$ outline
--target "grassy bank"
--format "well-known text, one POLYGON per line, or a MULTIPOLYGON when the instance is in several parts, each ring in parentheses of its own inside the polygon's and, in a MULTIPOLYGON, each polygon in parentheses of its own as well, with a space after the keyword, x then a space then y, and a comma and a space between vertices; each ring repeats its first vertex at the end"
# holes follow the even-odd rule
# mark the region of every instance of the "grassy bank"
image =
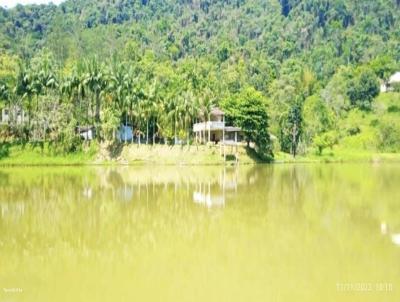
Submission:
MULTIPOLYGON (((226 152, 226 162, 221 154, 221 150, 219 146, 173 146, 157 145, 153 146, 149 145, 103 145, 99 146, 95 144, 77 152, 66 154, 57 154, 48 146, 42 147, 40 146, 16 144, 2 144, 0 147, 0 166, 56 165, 85 165, 108 164, 139 165, 143 164, 162 165, 218 165, 229 164, 233 165, 237 162, 240 164, 254 164, 262 162, 251 149, 243 147, 239 147, 237 151, 232 147, 227 147, 226 152)), ((340 162, 400 162, 400 153, 378 153, 377 152, 336 147, 331 150, 324 150, 323 155, 317 155, 314 150, 309 150, 308 155, 300 155, 295 158, 288 154, 279 152, 275 154, 275 163, 340 162)))
MULTIPOLYGON (((191 146, 141 145, 108 145, 104 144, 100 146, 94 144, 90 147, 80 151, 66 154, 55 153, 50 146, 36 146, 29 144, 24 145, 20 144, 2 144, 0 147, 0 166, 51 165, 83 165, 114 164, 135 165, 146 164, 169 165, 221 165, 225 163, 222 151, 219 146, 191 146)), ((242 164, 252 164, 260 162, 255 153, 244 147, 238 147, 237 152, 235 148, 231 147, 226 147, 226 163, 230 164, 234 164, 238 161, 242 164)))
POLYGON ((296 156, 296 158, 289 154, 280 152, 275 155, 275 162, 278 163, 319 163, 350 162, 369 162, 373 163, 382 162, 400 162, 400 153, 382 153, 371 151, 356 149, 352 149, 337 147, 330 150, 325 150, 322 155, 317 155, 315 151, 311 149, 308 154, 296 156))
MULTIPOLYGON (((220 165, 225 164, 223 154, 223 150, 218 146, 204 146, 206 145, 190 146, 144 145, 126 145, 119 149, 110 147, 106 148, 102 147, 95 162, 100 163, 109 162, 113 162, 132 165, 137 164, 149 164, 172 165, 220 165)), ((226 147, 226 163, 231 164, 238 162, 242 164, 252 164, 261 162, 253 151, 242 146, 237 148, 231 147, 226 147)))
POLYGON ((81 165, 93 163, 96 157, 98 148, 96 146, 76 152, 65 154, 60 154, 56 153, 47 145, 44 146, 28 144, 0 144, 0 166, 10 166, 55 165, 81 165))

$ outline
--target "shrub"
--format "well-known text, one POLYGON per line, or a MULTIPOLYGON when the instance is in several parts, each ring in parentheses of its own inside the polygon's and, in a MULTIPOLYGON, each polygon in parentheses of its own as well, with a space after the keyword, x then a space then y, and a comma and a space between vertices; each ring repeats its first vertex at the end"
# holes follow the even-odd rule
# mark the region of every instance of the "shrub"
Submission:
POLYGON ((375 151, 377 147, 378 142, 377 139, 377 130, 373 128, 369 127, 363 127, 360 133, 351 136, 347 136, 341 139, 340 144, 344 147, 357 150, 368 150, 375 151))
POLYGON ((400 93, 400 83, 394 83, 396 84, 392 84, 393 91, 399 93, 400 93))
POLYGON ((102 114, 102 122, 101 127, 102 133, 104 137, 107 141, 115 141, 116 139, 116 135, 118 128, 120 125, 120 114, 119 110, 112 108, 107 108, 102 111, 101 116, 102 114))
POLYGON ((400 112, 400 107, 396 105, 390 105, 387 110, 388 113, 395 113, 400 112))
POLYGON ((372 121, 371 119, 370 126, 373 127, 377 127, 378 123, 379 125, 379 120, 377 119, 373 119, 372 121))
POLYGON ((384 117, 380 122, 378 129, 378 135, 379 143, 378 147, 381 151, 392 152, 398 152, 400 149, 400 120, 396 117, 384 117))
POLYGON ((379 94, 379 83, 377 77, 371 69, 364 67, 365 68, 360 68, 355 72, 357 73, 353 80, 349 82, 348 90, 347 93, 350 99, 352 105, 357 107, 363 110, 370 110, 373 99, 379 94))
POLYGON ((7 141, 10 136, 10 133, 8 125, 0 125, 0 140, 3 141, 7 141))
POLYGON ((355 127, 351 127, 347 129, 347 133, 351 136, 357 135, 357 134, 361 133, 361 129, 357 126, 353 126, 355 127))
POLYGON ((314 146, 316 147, 318 156, 319 155, 321 155, 324 149, 328 147, 332 149, 334 145, 338 143, 338 138, 337 133, 333 131, 328 131, 330 132, 323 133, 319 135, 314 138, 314 146))

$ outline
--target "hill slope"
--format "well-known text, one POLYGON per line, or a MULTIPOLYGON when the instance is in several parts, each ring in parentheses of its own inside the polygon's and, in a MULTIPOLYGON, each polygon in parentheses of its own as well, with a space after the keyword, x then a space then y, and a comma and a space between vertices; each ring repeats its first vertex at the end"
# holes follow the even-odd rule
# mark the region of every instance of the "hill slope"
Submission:
MULTIPOLYGON (((263 96, 270 118, 270 131, 278 138, 275 149, 289 152, 298 148, 301 153, 314 148, 320 150, 337 143, 365 149, 372 146, 347 138, 359 135, 370 135, 375 149, 383 146, 379 143, 387 129, 378 123, 386 123, 398 113, 382 112, 376 98, 379 93, 379 82, 387 80, 390 74, 399 69, 400 51, 400 0, 366 0, 362 1, 344 0, 170 0, 162 1, 106 0, 100 1, 68 0, 60 5, 42 5, 18 6, 10 10, 0 9, 0 83, 10 87, 18 86, 18 77, 22 65, 33 70, 45 61, 57 76, 59 87, 78 69, 78 65, 95 57, 104 65, 104 73, 113 74, 108 68, 118 62, 126 66, 135 66, 135 74, 140 77, 144 92, 151 90, 151 83, 156 79, 164 85, 165 95, 182 95, 189 85, 196 99, 201 97, 210 89, 218 104, 229 111, 230 101, 241 99, 244 91, 255 91, 263 96), (385 117, 369 124, 374 130, 370 131, 365 127, 348 126, 348 119, 357 119, 358 114, 362 117, 379 114, 385 117)), ((397 104, 400 100, 398 92, 385 95, 386 102, 397 104)), ((384 150, 398 151, 396 137, 384 150)), ((122 121, 128 113, 124 108, 118 117, 122 121)), ((139 131, 146 131, 142 122, 137 124, 139 131)), ((41 92, 37 97, 44 98, 45 93, 41 92)), ((234 124, 235 118, 228 117, 234 124)))

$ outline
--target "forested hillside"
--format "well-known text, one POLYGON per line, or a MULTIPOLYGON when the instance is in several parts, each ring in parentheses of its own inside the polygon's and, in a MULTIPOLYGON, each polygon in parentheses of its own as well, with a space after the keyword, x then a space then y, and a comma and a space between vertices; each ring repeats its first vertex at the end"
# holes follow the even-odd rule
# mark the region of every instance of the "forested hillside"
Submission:
POLYGON ((324 148, 339 144, 345 147, 397 152, 400 147, 400 97, 397 91, 379 95, 379 85, 400 67, 400 0, 178 0, 155 1, 151 0, 112 0, 104 1, 68 0, 60 5, 20 6, 8 10, 0 8, 0 91, 3 104, 17 104, 30 112, 29 125, 23 128, 13 125, 6 131, 29 140, 50 140, 62 145, 62 150, 74 150, 77 143, 73 132, 77 125, 95 124, 103 139, 112 140, 120 122, 132 124, 137 132, 157 140, 172 140, 173 136, 190 139, 190 124, 201 116, 206 119, 212 106, 219 105, 225 109, 231 122, 244 128, 248 139, 256 142, 261 153, 270 153, 272 146, 264 131, 267 123, 254 123, 250 126, 243 125, 242 109, 253 103, 252 113, 256 118, 268 114, 269 132, 276 138, 273 149, 288 152, 306 152, 311 149, 321 153, 324 148))

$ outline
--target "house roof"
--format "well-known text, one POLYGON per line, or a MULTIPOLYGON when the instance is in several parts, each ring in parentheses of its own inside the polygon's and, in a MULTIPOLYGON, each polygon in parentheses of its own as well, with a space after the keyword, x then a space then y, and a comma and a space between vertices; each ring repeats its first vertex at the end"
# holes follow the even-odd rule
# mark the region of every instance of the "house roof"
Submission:
POLYGON ((390 77, 388 82, 391 84, 395 83, 399 83, 400 81, 400 72, 397 72, 395 73, 390 77))
POLYGON ((81 126, 77 126, 78 131, 80 132, 84 132, 95 129, 95 127, 91 125, 83 125, 81 126))
POLYGON ((228 132, 240 132, 241 130, 242 129, 238 127, 228 126, 226 128, 225 126, 225 131, 228 132))
POLYGON ((224 112, 217 107, 213 107, 215 108, 212 108, 210 113, 212 114, 210 115, 219 116, 223 116, 224 114, 224 112))

